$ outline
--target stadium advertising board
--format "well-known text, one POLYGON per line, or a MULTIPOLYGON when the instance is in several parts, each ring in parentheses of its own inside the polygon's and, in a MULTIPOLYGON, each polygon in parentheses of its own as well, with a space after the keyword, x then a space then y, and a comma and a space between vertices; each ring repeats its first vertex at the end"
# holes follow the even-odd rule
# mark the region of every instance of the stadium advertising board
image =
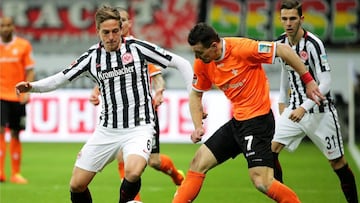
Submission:
MULTIPOLYGON (((31 101, 27 106, 27 111, 26 130, 21 133, 21 139, 26 142, 82 142, 87 140, 91 135, 94 130, 100 114, 100 106, 95 107, 89 102, 90 90, 59 90, 52 92, 39 94, 35 93, 31 94, 31 101)), ((161 142, 185 142, 190 143, 190 135, 193 129, 193 126, 189 111, 188 102, 188 93, 184 90, 166 90, 165 93, 164 103, 159 107, 160 135, 161 142)), ((208 113, 208 117, 204 121, 204 126, 206 130, 205 140, 219 127, 231 118, 231 108, 230 104, 221 91, 213 91, 205 92, 203 103, 205 111, 208 113)), ((278 93, 273 91, 271 95, 273 106, 273 112, 277 113, 277 104, 276 100, 278 93)))
MULTIPOLYGON (((280 1, 264 0, 251 1, 217 0, 211 1, 202 1, 204 7, 208 8, 200 15, 199 20, 208 22, 215 27, 220 34, 226 36, 230 35, 235 36, 246 36, 257 39, 276 39, 283 31, 279 18, 280 1)), ((356 43, 360 46, 360 6, 358 0, 336 0, 332 1, 328 0, 302 0, 303 8, 303 14, 305 18, 304 24, 305 28, 312 32, 317 34, 326 44, 343 45, 356 43)))

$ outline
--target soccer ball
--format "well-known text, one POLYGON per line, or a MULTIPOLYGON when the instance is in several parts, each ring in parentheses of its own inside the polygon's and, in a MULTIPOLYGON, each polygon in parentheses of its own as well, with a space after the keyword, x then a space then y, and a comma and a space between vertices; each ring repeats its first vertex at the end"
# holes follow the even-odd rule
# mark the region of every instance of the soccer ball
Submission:
POLYGON ((128 203, 142 203, 142 202, 135 200, 131 200, 131 201, 126 202, 128 203))

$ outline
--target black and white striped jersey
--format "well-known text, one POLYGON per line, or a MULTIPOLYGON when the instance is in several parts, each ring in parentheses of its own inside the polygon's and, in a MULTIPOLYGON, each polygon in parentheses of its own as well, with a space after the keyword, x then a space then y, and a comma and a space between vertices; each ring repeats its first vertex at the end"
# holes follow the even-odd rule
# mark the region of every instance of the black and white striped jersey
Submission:
MULTIPOLYGON (((292 48, 298 55, 307 68, 314 79, 318 84, 320 83, 319 78, 319 74, 325 72, 330 72, 330 67, 328 61, 326 52, 323 43, 317 36, 305 30, 303 36, 297 45, 291 46, 289 40, 285 33, 278 38, 277 42, 284 43, 290 45, 292 48)), ((306 89, 305 85, 301 80, 299 75, 292 67, 285 63, 283 66, 283 70, 286 69, 290 89, 289 108, 295 109, 305 102, 308 98, 306 96, 306 89)), ((333 106, 333 99, 330 91, 323 95, 326 97, 326 100, 322 101, 320 106, 316 105, 307 111, 313 113, 320 112, 324 112, 329 110, 329 105, 333 106)))
POLYGON ((110 128, 128 128, 146 124, 153 123, 154 117, 154 113, 149 82, 150 82, 147 64, 147 62, 157 64, 164 68, 168 66, 172 58, 171 54, 163 49, 151 43, 133 38, 125 38, 119 51, 106 52, 101 43, 92 46, 87 52, 82 55, 66 69, 62 72, 69 81, 71 81, 81 76, 87 76, 96 82, 100 88, 102 101, 102 108, 100 118, 100 125, 110 128))

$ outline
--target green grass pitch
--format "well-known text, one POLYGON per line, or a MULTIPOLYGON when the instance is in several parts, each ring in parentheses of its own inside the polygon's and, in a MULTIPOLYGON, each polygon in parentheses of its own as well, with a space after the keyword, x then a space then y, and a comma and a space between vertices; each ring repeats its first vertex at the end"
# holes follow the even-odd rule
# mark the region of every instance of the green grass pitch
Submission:
MULTIPOLYGON (((6 182, 0 184, 0 203, 63 203, 70 202, 69 195, 69 182, 74 161, 82 143, 23 143, 23 156, 22 173, 30 182, 26 185, 17 185, 6 182)), ((346 202, 341 191, 337 177, 330 167, 327 161, 312 143, 303 142, 295 153, 283 151, 280 157, 284 173, 284 182, 296 191, 303 203, 342 203, 346 202)), ((234 202, 261 203, 273 202, 254 188, 249 178, 245 161, 242 154, 235 159, 228 161, 212 170, 208 173, 201 191, 195 202, 202 203, 230 203, 234 202)), ((148 167, 142 177, 141 197, 144 203, 170 203, 176 188, 169 177, 148 167)), ((93 203, 105 203, 118 202, 118 193, 120 182, 117 171, 117 164, 113 162, 97 175, 89 187, 92 193, 93 203)), ((161 144, 161 152, 170 155, 178 168, 186 171, 193 156, 199 144, 161 144)), ((360 171, 352 160, 348 151, 346 151, 346 157, 351 166, 356 177, 357 185, 360 191, 360 171)), ((7 158, 7 176, 10 171, 9 158, 7 158)))

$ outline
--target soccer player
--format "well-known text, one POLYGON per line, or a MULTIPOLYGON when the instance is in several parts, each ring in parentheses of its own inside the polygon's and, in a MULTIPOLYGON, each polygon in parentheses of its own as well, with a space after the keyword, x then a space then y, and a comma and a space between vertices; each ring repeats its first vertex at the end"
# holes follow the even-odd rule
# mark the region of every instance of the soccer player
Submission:
POLYGON ((191 87, 192 73, 191 64, 186 59, 148 42, 135 39, 122 39, 121 34, 122 22, 117 8, 104 5, 97 10, 95 17, 97 32, 100 38, 100 43, 93 45, 67 68, 56 74, 34 82, 21 82, 16 85, 17 93, 30 92, 46 92, 54 90, 81 77, 89 77, 99 86, 103 103, 100 118, 93 134, 82 148, 77 157, 70 182, 71 202, 76 203, 88 203, 92 202, 91 194, 88 187, 95 175, 116 158, 120 150, 122 151, 125 165, 125 175, 119 190, 120 198, 119 202, 124 203, 133 199, 140 189, 141 185, 141 176, 147 164, 151 151, 154 128, 154 113, 149 82, 149 73, 146 64, 150 61, 164 68, 169 66, 177 68, 183 76, 187 85, 191 87))
POLYGON ((0 74, 0 105, 1 109, 0 122, 0 182, 6 182, 5 165, 6 149, 5 130, 8 126, 10 130, 10 143, 9 148, 11 160, 11 173, 10 182, 18 184, 25 184, 29 182, 21 174, 22 147, 19 134, 21 131, 25 129, 26 105, 29 101, 29 94, 25 94, 19 97, 14 90, 15 85, 22 80, 33 81, 35 73, 34 72, 34 61, 32 55, 32 47, 29 41, 14 34, 15 26, 12 18, 4 16, 0 18, 0 65, 1 69, 0 74))
POLYGON ((296 194, 289 188, 273 178, 273 158, 271 150, 271 146, 275 125, 273 114, 270 107, 270 91, 268 81, 261 63, 273 63, 275 56, 279 56, 293 66, 298 73, 303 76, 303 81, 306 85, 310 98, 315 99, 316 97, 323 98, 319 91, 318 87, 299 58, 288 45, 280 44, 273 42, 257 41, 245 38, 228 37, 220 38, 217 32, 211 27, 203 22, 194 26, 188 36, 188 42, 195 55, 194 68, 193 89, 190 95, 189 102, 191 115, 195 129, 191 135, 191 140, 195 143, 201 141, 204 131, 202 124, 203 115, 202 98, 203 92, 209 90, 214 85, 224 92, 227 98, 231 101, 233 109, 233 118, 221 127, 200 146, 193 158, 184 181, 178 189, 172 203, 183 203, 192 202, 199 193, 205 178, 205 174, 211 169, 231 158, 235 158, 238 154, 243 153, 247 161, 250 178, 258 190, 277 202, 300 202, 296 194))
POLYGON ((321 101, 321 105, 317 106, 314 102, 307 97, 304 90, 304 85, 299 74, 294 71, 291 64, 285 62, 282 67, 279 104, 280 116, 276 123, 275 134, 272 143, 272 151, 274 152, 275 166, 275 177, 282 182, 282 175, 281 166, 278 160, 278 153, 285 147, 293 152, 297 148, 303 138, 307 135, 312 141, 322 152, 329 161, 332 168, 339 178, 343 192, 348 202, 354 203, 358 201, 356 185, 354 176, 344 156, 344 150, 337 112, 335 108, 330 88, 331 80, 330 68, 324 46, 321 40, 312 33, 305 30, 302 26, 304 19, 302 12, 302 4, 296 0, 286 0, 281 2, 280 13, 280 19, 285 31, 279 38, 279 42, 290 45, 294 51, 299 55, 313 77, 319 85, 320 92, 327 97, 321 101), (286 105, 286 103, 289 96, 289 101, 286 105))
MULTIPOLYGON (((148 64, 149 72, 154 87, 155 93, 153 100, 153 104, 155 109, 155 127, 156 131, 154 135, 153 146, 148 164, 153 168, 166 174, 170 176, 175 185, 180 185, 184 178, 182 171, 177 169, 174 164, 170 157, 164 154, 160 154, 159 131, 159 122, 157 116, 157 109, 159 105, 163 102, 163 92, 165 89, 165 83, 163 78, 161 74, 161 69, 153 64, 148 64)), ((132 38, 130 32, 132 25, 132 23, 129 17, 129 13, 123 8, 118 8, 121 17, 122 25, 122 36, 132 38)), ((99 97, 100 92, 97 85, 95 86, 91 94, 90 98, 90 102, 97 106, 100 102, 99 97)), ((121 180, 124 178, 124 162, 121 153, 118 157, 118 169, 121 180)), ((135 198, 135 200, 140 200, 140 193, 135 198)))

